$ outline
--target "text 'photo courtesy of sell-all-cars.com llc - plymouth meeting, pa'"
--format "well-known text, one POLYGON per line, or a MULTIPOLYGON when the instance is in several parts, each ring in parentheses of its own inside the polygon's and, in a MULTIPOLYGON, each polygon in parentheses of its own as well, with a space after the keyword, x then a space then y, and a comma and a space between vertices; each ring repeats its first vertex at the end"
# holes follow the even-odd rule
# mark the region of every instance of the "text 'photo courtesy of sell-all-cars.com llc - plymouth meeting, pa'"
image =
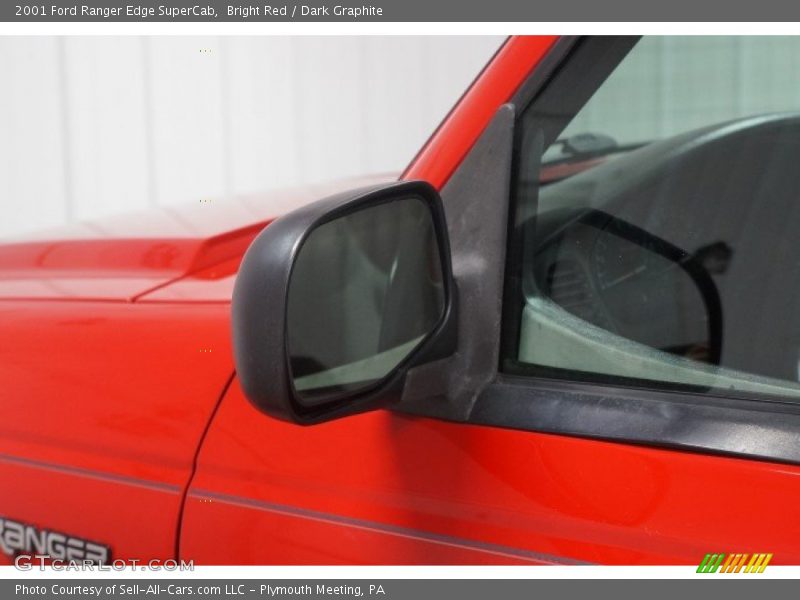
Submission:
POLYGON ((4 563, 46 544, 54 559, 125 560, 182 559, 201 564, 697 564, 707 552, 771 552, 773 564, 800 563, 800 525, 795 506, 800 494, 800 264, 797 260, 800 175, 800 73, 785 56, 800 56, 798 38, 532 37, 508 38, 403 173, 250 200, 262 215, 229 210, 235 201, 183 208, 199 223, 197 237, 186 238, 157 209, 129 220, 125 235, 106 236, 77 226, 0 245, 0 377, 4 384, 0 413, 0 541, 4 563))

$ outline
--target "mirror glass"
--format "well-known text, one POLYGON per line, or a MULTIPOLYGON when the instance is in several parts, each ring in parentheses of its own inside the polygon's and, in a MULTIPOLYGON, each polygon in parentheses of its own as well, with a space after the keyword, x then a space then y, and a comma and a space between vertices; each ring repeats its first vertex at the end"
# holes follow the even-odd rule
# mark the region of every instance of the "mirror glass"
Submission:
POLYGON ((387 377, 438 324, 446 307, 441 258, 430 207, 419 197, 407 197, 359 209, 326 222, 310 232, 299 251, 291 275, 288 294, 287 331, 288 348, 293 384, 300 402, 307 405, 318 404, 343 393, 352 393, 387 377))

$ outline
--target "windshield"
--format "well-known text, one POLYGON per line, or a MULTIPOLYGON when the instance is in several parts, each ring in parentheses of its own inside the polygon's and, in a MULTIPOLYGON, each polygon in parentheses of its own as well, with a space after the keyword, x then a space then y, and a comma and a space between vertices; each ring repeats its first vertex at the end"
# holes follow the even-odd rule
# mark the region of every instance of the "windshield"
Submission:
POLYGON ((648 36, 643 38, 608 77, 547 149, 542 158, 541 184, 548 184, 606 163, 648 144, 712 124, 717 124, 752 116, 796 111, 797 107, 796 58, 800 53, 800 38, 785 36, 763 37, 729 36, 648 36))

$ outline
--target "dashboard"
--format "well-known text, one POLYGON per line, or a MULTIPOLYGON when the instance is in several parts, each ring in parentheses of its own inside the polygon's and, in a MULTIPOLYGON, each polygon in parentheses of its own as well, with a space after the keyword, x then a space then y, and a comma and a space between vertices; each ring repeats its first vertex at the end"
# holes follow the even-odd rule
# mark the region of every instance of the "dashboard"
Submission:
POLYGON ((579 318, 622 337, 668 352, 709 362, 711 341, 706 293, 708 278, 697 277, 693 271, 691 255, 651 235, 637 227, 599 211, 589 211, 559 227, 555 234, 543 237, 544 241, 536 250, 532 275, 536 291, 579 318))

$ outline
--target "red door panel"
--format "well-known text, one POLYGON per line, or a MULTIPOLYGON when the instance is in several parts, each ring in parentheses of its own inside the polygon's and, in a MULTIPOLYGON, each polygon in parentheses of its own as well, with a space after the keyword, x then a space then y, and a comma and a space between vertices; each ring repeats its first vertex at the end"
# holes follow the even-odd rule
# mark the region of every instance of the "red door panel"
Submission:
MULTIPOLYGON (((206 519, 213 513, 213 522, 231 529, 222 536, 222 543, 211 544, 203 539, 202 529, 190 528, 185 537, 187 545, 195 545, 199 548, 202 564, 451 564, 548 564, 549 557, 505 547, 465 540, 414 529, 367 521, 244 498, 199 491, 191 495, 193 502, 210 505, 194 516, 198 519, 206 519)), ((216 535, 219 530, 215 527, 210 530, 216 535)))
POLYGON ((697 564, 708 551, 774 552, 776 564, 800 562, 800 518, 787 500, 800 494, 800 468, 795 467, 518 431, 450 423, 380 411, 307 428, 284 423, 262 415, 247 402, 235 381, 221 406, 202 448, 185 509, 180 546, 181 557, 211 564, 358 563, 449 563, 580 562, 626 564, 697 564))

